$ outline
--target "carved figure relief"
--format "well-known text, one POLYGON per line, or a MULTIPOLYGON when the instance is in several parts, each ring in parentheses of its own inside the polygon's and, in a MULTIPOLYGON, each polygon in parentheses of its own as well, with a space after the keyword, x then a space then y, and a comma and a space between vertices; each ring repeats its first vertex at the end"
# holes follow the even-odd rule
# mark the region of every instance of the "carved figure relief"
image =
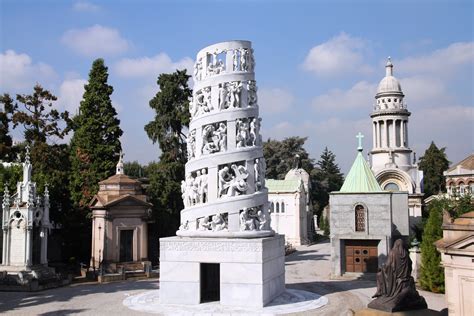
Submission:
POLYGON ((252 80, 249 80, 247 83, 248 99, 248 103, 247 101, 248 107, 250 107, 257 106, 258 102, 257 94, 257 90, 256 81, 252 80))
POLYGON ((230 165, 230 168, 226 165, 220 168, 218 172, 218 189, 219 197, 226 196, 235 196, 245 194, 248 188, 247 178, 249 174, 245 166, 234 163, 230 165))
POLYGON ((254 71, 255 63, 253 55, 253 49, 244 48, 240 50, 240 70, 243 71, 250 72, 254 71))
POLYGON ((211 87, 205 87, 202 89, 197 91, 190 106, 190 113, 192 118, 212 111, 213 107, 211 101, 211 87))
POLYGON ((196 147, 196 130, 193 130, 189 132, 187 139, 187 152, 188 160, 189 160, 195 157, 196 147))
POLYGON ((229 84, 231 85, 227 86, 229 87, 230 105, 232 108, 240 108, 241 106, 240 100, 240 96, 242 89, 242 83, 239 81, 235 81, 229 84))
POLYGON ((258 207, 248 208, 244 208, 240 213, 240 231, 250 231, 267 230, 269 226, 269 218, 263 213, 261 205, 258 207))
POLYGON ((216 50, 213 54, 208 54, 208 61, 207 74, 208 76, 215 75, 219 74, 225 71, 225 65, 224 60, 226 60, 226 51, 220 51, 216 50))
POLYGON ((211 225, 212 231, 219 231, 226 230, 227 228, 227 222, 224 217, 221 213, 218 213, 212 217, 212 220, 211 225))
POLYGON ((196 171, 194 176, 192 172, 186 177, 186 181, 181 181, 181 189, 183 201, 185 207, 189 207, 201 203, 208 203, 208 180, 207 169, 203 168, 203 169, 196 171))
POLYGON ((243 147, 256 146, 261 143, 261 138, 259 130, 260 130, 260 118, 244 118, 242 119, 236 119, 236 147, 239 148, 243 147))
POLYGON ((201 154, 210 154, 218 152, 223 152, 227 150, 227 125, 223 122, 215 123, 207 125, 203 127, 202 138, 202 147, 201 154))
POLYGON ((265 171, 266 167, 265 160, 262 156, 261 158, 256 158, 254 162, 254 176, 255 190, 258 191, 263 190, 261 189, 265 187, 265 171))
POLYGON ((194 76, 195 80, 201 80, 202 78, 202 72, 203 68, 202 61, 202 57, 197 60, 197 61, 194 65, 194 76))
POLYGON ((222 83, 220 84, 219 85, 219 91, 218 96, 219 94, 218 106, 219 110, 223 110, 228 108, 229 107, 228 88, 228 84, 226 83, 222 83))

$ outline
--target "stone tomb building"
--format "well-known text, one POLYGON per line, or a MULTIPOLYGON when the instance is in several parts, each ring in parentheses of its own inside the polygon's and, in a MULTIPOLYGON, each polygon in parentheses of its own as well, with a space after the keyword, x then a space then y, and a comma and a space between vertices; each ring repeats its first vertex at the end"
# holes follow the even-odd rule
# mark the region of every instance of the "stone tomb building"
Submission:
POLYGON ((40 266, 46 267, 48 262, 47 257, 47 251, 48 237, 51 226, 49 220, 49 197, 47 186, 43 198, 37 195, 36 188, 36 183, 32 181, 32 164, 30 163, 29 148, 27 147, 25 162, 23 164, 23 177, 21 182, 18 182, 16 192, 11 196, 6 187, 2 207, 3 207, 2 216, 3 241, 2 262, 0 269, 13 273, 21 271, 31 271, 40 266))
POLYGON ((99 182, 99 191, 93 198, 90 204, 92 211, 92 239, 91 268, 96 269, 103 263, 113 271, 114 264, 119 263, 142 262, 148 260, 148 223, 152 205, 147 201, 147 197, 143 192, 140 182, 124 175, 123 168, 122 154, 117 165, 116 174, 103 181, 99 182))
POLYGON ((260 130, 253 50, 249 41, 230 41, 211 45, 198 52, 194 70, 194 88, 190 111, 191 116, 188 139, 188 160, 185 167, 186 176, 182 183, 182 195, 185 207, 181 212, 181 224, 176 237, 160 238, 160 303, 194 305, 210 301, 219 301, 221 305, 233 306, 260 307, 266 305, 285 291, 284 237, 271 230, 268 209, 268 191, 265 185, 265 167, 260 130))
POLYGON ((456 316, 471 315, 474 310, 474 303, 473 299, 474 287, 474 210, 462 215, 458 218, 453 220, 446 211, 443 217, 443 238, 436 242, 436 247, 441 253, 441 263, 444 268, 445 280, 446 297, 449 315, 456 316))
POLYGON ((408 192, 391 192, 382 190, 369 166, 362 155, 362 148, 359 142, 358 154, 339 192, 331 192, 329 201, 330 211, 331 273, 333 277, 339 277, 347 273, 375 273, 385 260, 394 240, 400 238, 408 239, 409 232, 408 199, 408 192))

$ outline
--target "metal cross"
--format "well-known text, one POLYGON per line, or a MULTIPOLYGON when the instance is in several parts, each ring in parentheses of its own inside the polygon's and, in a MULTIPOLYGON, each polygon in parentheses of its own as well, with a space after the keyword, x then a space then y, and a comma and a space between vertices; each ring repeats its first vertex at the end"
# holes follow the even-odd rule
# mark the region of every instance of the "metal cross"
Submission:
POLYGON ((356 136, 357 139, 358 137, 358 148, 356 149, 361 150, 363 149, 362 144, 362 140, 364 137, 364 135, 359 132, 356 136))

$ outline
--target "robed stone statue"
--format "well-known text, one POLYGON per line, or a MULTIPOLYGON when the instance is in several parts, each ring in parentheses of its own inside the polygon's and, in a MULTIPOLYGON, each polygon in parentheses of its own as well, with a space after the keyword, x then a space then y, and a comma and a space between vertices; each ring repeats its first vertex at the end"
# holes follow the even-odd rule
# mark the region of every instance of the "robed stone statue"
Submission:
POLYGON ((409 252, 405 247, 402 239, 397 239, 392 249, 389 253, 387 260, 378 271, 377 276, 377 291, 373 296, 375 299, 367 305, 370 308, 390 312, 420 309, 426 309, 427 305, 425 299, 417 293, 414 280, 411 275, 412 271, 412 262, 409 256, 409 252))

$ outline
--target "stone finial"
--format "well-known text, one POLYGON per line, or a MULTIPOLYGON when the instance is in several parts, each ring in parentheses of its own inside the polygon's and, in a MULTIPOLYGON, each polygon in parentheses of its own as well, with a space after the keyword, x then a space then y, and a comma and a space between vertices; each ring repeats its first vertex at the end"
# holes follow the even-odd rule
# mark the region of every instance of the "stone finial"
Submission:
POLYGON ((393 76, 393 65, 391 61, 391 57, 389 56, 387 60, 386 67, 386 74, 387 78, 389 76, 393 76))
POLYGON ((123 157, 124 155, 122 151, 120 151, 119 158, 119 160, 116 166, 116 174, 124 174, 124 170, 123 157))
POLYGON ((364 136, 360 131, 356 136, 357 139, 358 137, 358 146, 357 150, 359 151, 363 151, 362 142, 362 138, 363 140, 364 136))

